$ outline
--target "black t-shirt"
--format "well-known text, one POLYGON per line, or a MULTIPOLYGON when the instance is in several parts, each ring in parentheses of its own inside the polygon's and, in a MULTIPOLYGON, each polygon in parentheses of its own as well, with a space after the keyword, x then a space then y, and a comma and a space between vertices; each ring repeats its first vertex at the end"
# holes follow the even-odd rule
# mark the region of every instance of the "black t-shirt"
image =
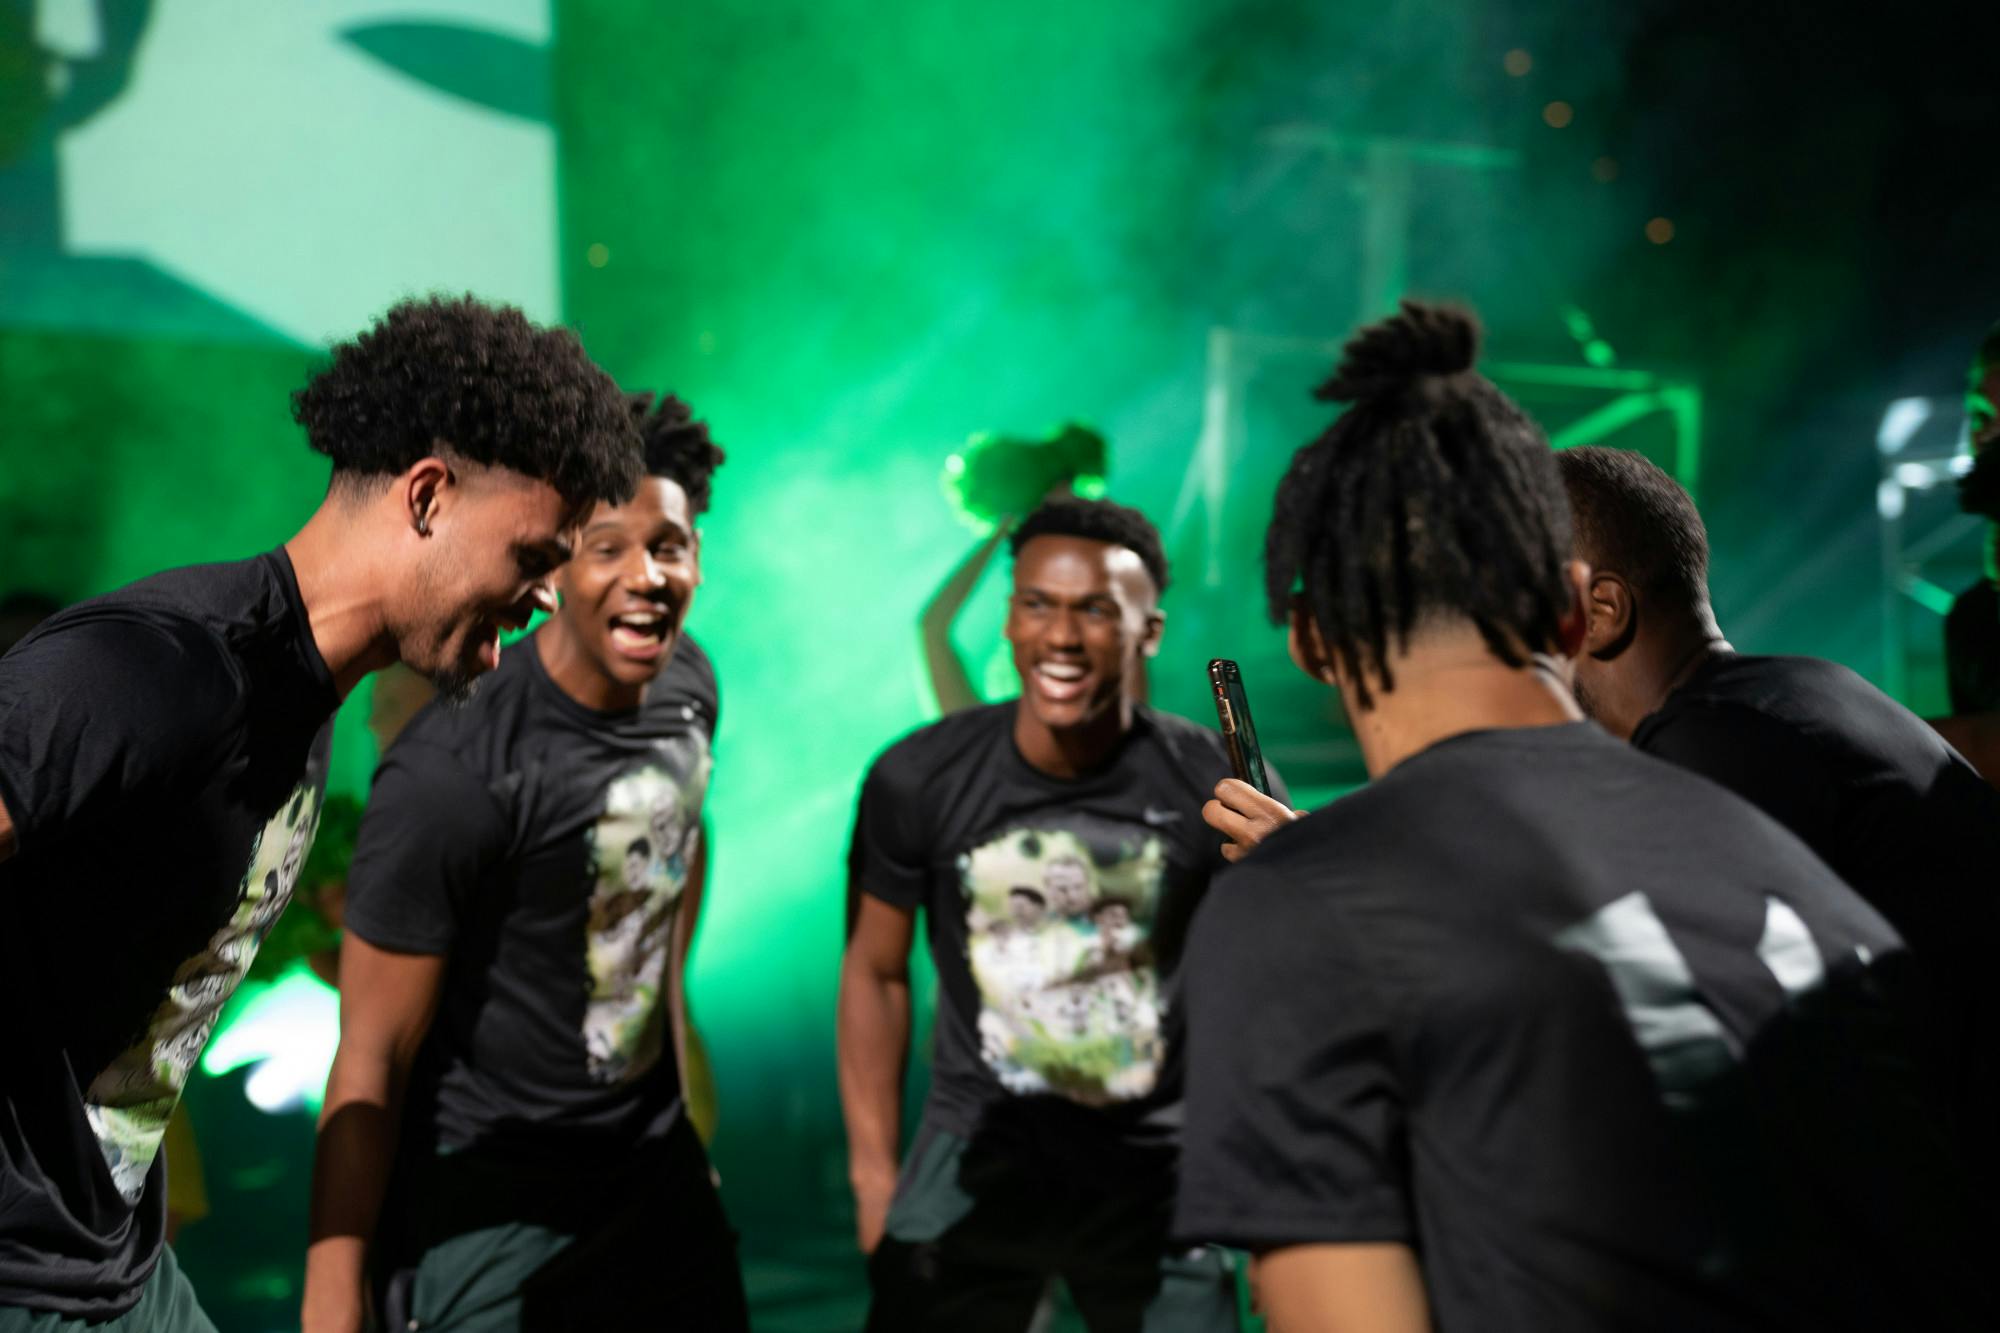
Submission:
POLYGON ((904 738, 878 757, 863 785, 850 857, 852 886, 902 910, 923 908, 940 986, 927 1120, 962 1136, 1016 1128, 1060 1152, 1063 1139, 1169 1148, 1178 1129, 1180 1074, 1170 992, 1187 921, 1221 860, 1220 839, 1200 818, 1200 807, 1230 770, 1220 735, 1178 718, 1142 709, 1115 755, 1098 772, 1069 781, 1030 767, 1013 742, 1014 702, 957 712, 904 738))
POLYGON ((1955 598, 1945 619, 1944 636, 1948 690, 1952 714, 1963 715, 2000 711, 2000 589, 1992 580, 1982 579, 1955 598))
POLYGON ((1257 1249, 1312 1243, 1401 1242, 1415 1247, 1440 1330, 1683 1330, 1994 1327, 1967 1289, 1984 1272, 1961 1170, 1905 1031, 1903 950, 1892 929, 1791 835, 1734 795, 1577 725, 1462 734, 1406 760, 1372 785, 1277 833, 1215 885, 1193 927, 1183 977, 1189 1028, 1188 1104, 1177 1233, 1257 1249))
MULTIPOLYGON (((1988 947, 2000 933, 2000 795, 1928 725, 1844 666, 1812 658, 1723 655, 1707 663, 1636 728, 1633 746, 1726 786, 1789 828, 1892 923, 1934 979, 1962 1062, 2000 1042, 1988 947)), ((1991 1059, 1967 1064, 1967 1095, 1981 1102, 1991 1094, 1991 1059)))
POLYGON ((18 851, 0 873, 0 1304, 101 1318, 130 1308, 156 1264, 163 1241, 166 1196, 160 1142, 171 1113, 223 1006, 288 900, 318 824, 336 689, 314 642, 289 561, 282 549, 246 562, 172 570, 56 614, 0 660, 0 794, 18 832, 18 851))
POLYGON ((374 780, 348 879, 345 927, 381 949, 449 956, 440 1003, 412 1080, 405 1116, 407 1142, 421 1152, 470 1150, 494 1160, 541 1158, 554 1151, 573 1163, 611 1160, 670 1128, 680 1108, 667 1001, 671 924, 698 845, 719 700, 712 666, 696 642, 684 637, 636 710, 604 714, 579 705, 548 678, 533 638, 511 647, 471 701, 459 708, 427 705, 387 752, 374 780))

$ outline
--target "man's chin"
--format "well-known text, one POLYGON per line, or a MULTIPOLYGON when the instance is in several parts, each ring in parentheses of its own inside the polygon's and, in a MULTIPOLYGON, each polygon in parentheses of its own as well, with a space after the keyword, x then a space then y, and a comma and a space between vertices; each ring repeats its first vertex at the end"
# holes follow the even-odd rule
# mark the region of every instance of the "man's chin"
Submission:
POLYGON ((460 665, 433 672, 428 678, 436 691, 436 699, 446 708, 455 709, 463 706, 471 700, 477 692, 482 673, 468 670, 460 665))

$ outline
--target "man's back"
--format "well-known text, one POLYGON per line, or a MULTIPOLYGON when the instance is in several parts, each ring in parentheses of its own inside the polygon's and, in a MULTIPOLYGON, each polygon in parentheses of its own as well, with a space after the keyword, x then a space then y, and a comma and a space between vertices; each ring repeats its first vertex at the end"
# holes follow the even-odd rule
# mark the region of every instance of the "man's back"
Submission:
POLYGON ((1184 977, 1191 1033, 1187 1141, 1178 1231, 1255 1248, 1315 1243, 1402 1242, 1416 1248, 1441 1328, 1532 1329, 1988 1326, 1961 1298, 1969 1206, 1901 1029, 1902 952, 1894 932, 1783 831, 1735 798, 1577 725, 1468 733, 1429 748, 1361 792, 1278 834, 1216 886, 1195 925, 1184 977))
MULTIPOLYGON (((2000 797, 1929 725, 1847 668, 1815 658, 1727 655, 1711 660, 1640 724, 1632 738, 1635 747, 1727 786, 1790 829, 1894 926, 1935 982, 1956 1047, 1989 1049, 1996 1026, 1987 978, 1987 944, 2000 928, 2000 797)), ((1979 1107, 1991 1096, 1991 1072, 1968 1074, 1966 1095, 1979 1107)))

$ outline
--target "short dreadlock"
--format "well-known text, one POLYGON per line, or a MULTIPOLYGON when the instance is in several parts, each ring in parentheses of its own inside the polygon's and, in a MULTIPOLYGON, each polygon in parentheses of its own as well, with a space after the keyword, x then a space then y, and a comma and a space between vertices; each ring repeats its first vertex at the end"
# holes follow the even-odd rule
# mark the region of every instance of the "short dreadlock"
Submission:
POLYGON ((1297 452, 1279 488, 1265 550, 1267 593, 1272 620, 1284 624, 1295 589, 1365 708, 1372 700, 1370 681, 1392 692, 1391 640, 1404 649, 1414 629, 1431 620, 1470 620, 1494 655, 1511 666, 1555 642, 1571 597, 1562 573, 1572 537, 1567 503, 1553 454, 1535 423, 1489 381, 1473 371, 1482 332, 1474 315, 1460 308, 1405 301, 1399 314, 1361 330, 1345 347, 1339 367, 1315 396, 1351 405, 1318 439, 1297 452))

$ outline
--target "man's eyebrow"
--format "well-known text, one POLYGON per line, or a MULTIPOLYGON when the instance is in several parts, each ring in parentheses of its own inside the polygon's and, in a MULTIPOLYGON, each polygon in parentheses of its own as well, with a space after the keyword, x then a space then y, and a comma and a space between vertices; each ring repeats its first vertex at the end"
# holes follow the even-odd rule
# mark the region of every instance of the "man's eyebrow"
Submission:
POLYGON ((538 541, 522 541, 515 544, 516 558, 533 555, 541 557, 557 565, 566 563, 572 558, 573 549, 567 540, 559 537, 538 541))

